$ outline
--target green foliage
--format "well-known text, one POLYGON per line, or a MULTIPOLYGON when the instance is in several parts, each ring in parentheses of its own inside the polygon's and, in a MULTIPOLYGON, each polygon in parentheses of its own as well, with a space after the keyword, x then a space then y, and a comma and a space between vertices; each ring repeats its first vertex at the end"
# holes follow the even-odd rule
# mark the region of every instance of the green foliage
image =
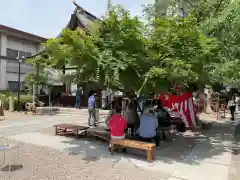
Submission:
POLYGON ((231 1, 233 0, 223 0, 219 1, 215 0, 202 0, 192 8, 192 13, 196 16, 198 20, 199 28, 208 35, 214 37, 218 40, 218 54, 215 55, 219 58, 221 62, 210 64, 215 67, 210 72, 209 74, 214 82, 221 82, 225 84, 236 85, 240 86, 239 75, 240 65, 239 52, 240 38, 239 33, 240 21, 239 17, 240 13, 240 0, 231 1))
POLYGON ((144 26, 142 22, 136 17, 131 17, 129 11, 120 6, 114 6, 111 4, 109 4, 107 13, 100 24, 100 35, 101 35, 97 44, 100 50, 100 61, 99 65, 100 71, 100 80, 103 76, 105 85, 114 89, 119 89, 127 91, 136 90, 141 87, 144 75, 150 67, 145 47, 147 40, 144 34, 144 26))
MULTIPOLYGON (((8 109, 9 107, 9 96, 12 96, 13 97, 13 101, 15 109, 16 111, 17 107, 17 96, 13 95, 6 94, 4 93, 0 93, 0 99, 3 103, 4 107, 4 109, 8 109)), ((20 106, 25 102, 31 102, 32 100, 32 96, 30 95, 20 95, 20 106)))
MULTIPOLYGON (((63 30, 60 37, 50 39, 44 44, 45 48, 45 52, 41 55, 31 60, 30 63, 37 64, 41 67, 49 67, 60 69, 66 64, 70 66, 76 67, 76 71, 64 78, 79 83, 93 82, 102 87, 107 87, 114 90, 148 92, 158 92, 167 91, 178 83, 186 85, 186 89, 192 83, 197 84, 201 89, 206 84, 221 82, 233 84, 239 84, 240 71, 239 58, 239 47, 240 7, 239 0, 235 1, 225 0, 200 0, 195 2, 183 1, 167 0, 169 1, 160 1, 161 6, 157 3, 157 8, 149 6, 145 12, 147 22, 143 23, 138 17, 131 17, 129 11, 118 5, 114 7, 109 0, 107 11, 101 22, 96 22, 95 27, 90 30, 77 29, 73 31, 68 29, 63 30), (188 7, 189 14, 183 17, 182 15, 166 16, 162 11, 170 6, 174 7, 188 7), (162 13, 155 13, 159 11, 162 13)), ((29 83, 37 80, 33 76, 28 78, 29 83)), ((39 78, 37 82, 43 82, 39 78)))
POLYGON ((8 109, 9 99, 8 101, 8 96, 5 94, 0 94, 0 99, 3 103, 4 109, 8 109))
POLYGON ((49 72, 45 71, 46 72, 42 72, 38 75, 37 75, 34 73, 28 73, 25 78, 24 82, 28 85, 32 85, 36 83, 36 81, 38 85, 48 85, 51 78, 51 74, 49 72))
POLYGON ((209 65, 220 60, 216 58, 218 43, 216 39, 208 37, 198 28, 198 24, 196 19, 194 16, 182 17, 175 17, 168 18, 159 16, 161 17, 154 18, 152 23, 155 27, 150 36, 150 41, 148 49, 149 55, 153 62, 155 66, 150 69, 151 77, 156 79, 153 82, 156 84, 162 84, 164 80, 170 82, 169 85, 172 86, 172 84, 179 83, 186 84, 184 83, 195 82, 200 86, 211 81, 210 77, 208 72, 214 67, 209 65), (157 83, 157 79, 161 81, 157 83))

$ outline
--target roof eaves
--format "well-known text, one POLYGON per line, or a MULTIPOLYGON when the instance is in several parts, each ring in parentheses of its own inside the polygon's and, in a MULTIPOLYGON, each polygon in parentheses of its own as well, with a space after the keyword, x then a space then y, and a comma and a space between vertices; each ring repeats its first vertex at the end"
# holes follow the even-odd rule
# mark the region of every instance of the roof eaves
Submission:
POLYGON ((38 41, 39 41, 43 42, 47 40, 46 38, 33 34, 20 30, 10 27, 0 24, 0 31, 3 30, 7 31, 8 32, 16 33, 27 37, 30 37, 37 40, 38 41))
MULTIPOLYGON (((75 18, 77 18, 84 27, 87 28, 87 26, 83 21, 83 20, 79 18, 80 17, 76 15, 79 13, 82 15, 87 15, 87 17, 85 17, 92 21, 102 21, 94 15, 90 13, 86 10, 77 4, 78 3, 73 2, 76 7, 73 14, 72 13, 71 18, 64 29, 68 28, 73 29, 71 26, 73 25, 71 24, 76 22, 72 22, 76 20, 75 18)), ((41 51, 35 54, 28 58, 30 58, 35 57, 42 54, 45 50, 46 49, 42 49, 41 51)), ((61 36, 61 32, 60 34, 56 37, 60 37, 61 36)))

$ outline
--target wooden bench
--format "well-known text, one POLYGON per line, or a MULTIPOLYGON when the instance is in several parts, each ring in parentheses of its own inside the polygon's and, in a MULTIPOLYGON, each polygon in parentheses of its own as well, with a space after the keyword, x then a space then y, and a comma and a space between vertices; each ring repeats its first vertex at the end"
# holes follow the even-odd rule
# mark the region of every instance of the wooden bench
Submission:
POLYGON ((129 147, 139 149, 148 151, 147 152, 147 160, 150 161, 154 159, 155 159, 156 144, 155 146, 155 144, 139 141, 129 140, 123 139, 125 140, 112 140, 110 141, 111 147, 111 152, 113 153, 114 150, 116 146, 120 146, 126 148, 124 147, 129 147))
POLYGON ((90 127, 84 126, 82 126, 70 124, 56 124, 55 126, 54 124, 55 130, 55 135, 76 135, 74 136, 79 137, 81 135, 86 135, 86 130, 90 127))
POLYGON ((109 141, 110 137, 109 139, 110 135, 110 132, 105 129, 107 128, 96 127, 92 127, 88 129, 87 130, 87 135, 89 136, 93 136, 97 138, 97 139, 106 140, 104 141, 109 141))

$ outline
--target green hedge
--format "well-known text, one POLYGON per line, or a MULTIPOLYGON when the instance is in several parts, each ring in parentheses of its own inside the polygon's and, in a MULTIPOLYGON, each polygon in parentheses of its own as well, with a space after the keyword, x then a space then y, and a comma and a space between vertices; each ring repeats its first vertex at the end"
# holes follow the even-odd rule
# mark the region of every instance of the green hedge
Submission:
MULTIPOLYGON (((20 107, 22 110, 23 103, 26 102, 32 102, 32 95, 20 95, 20 107)), ((17 102, 18 104, 17 100, 18 102, 17 97, 16 95, 14 98, 14 109, 16 110, 18 106, 18 105, 17 102)))
POLYGON ((4 92, 4 94, 0 94, 0 99, 3 103, 4 107, 4 109, 8 109, 9 108, 9 104, 8 95, 7 96, 4 92))
MULTIPOLYGON (((11 96, 11 94, 7 94, 4 93, 0 94, 0 99, 4 104, 4 109, 9 109, 9 96, 11 96)), ((32 95, 20 95, 20 107, 22 107, 23 103, 26 102, 31 102, 32 100, 32 95)), ((17 100, 17 96, 13 95, 12 94, 15 111, 17 108, 18 103, 17 100)))

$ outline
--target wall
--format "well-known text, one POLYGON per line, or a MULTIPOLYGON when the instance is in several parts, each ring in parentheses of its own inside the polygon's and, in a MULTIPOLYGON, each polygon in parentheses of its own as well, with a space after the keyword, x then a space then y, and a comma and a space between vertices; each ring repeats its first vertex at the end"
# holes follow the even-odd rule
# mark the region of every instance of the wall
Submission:
MULTIPOLYGON (((37 53, 39 49, 39 45, 35 43, 12 36, 8 36, 7 43, 7 48, 13 49, 15 50, 27 52, 32 54, 36 54, 37 53)), ((10 60, 8 60, 7 63, 6 67, 7 77, 7 84, 8 86, 8 81, 18 81, 18 77, 19 65, 18 61, 10 60)), ((34 68, 30 65, 23 63, 21 63, 20 74, 21 72, 20 78, 20 82, 24 81, 26 74, 34 71, 34 68)))
MULTIPOLYGON (((7 67, 6 69, 7 73, 14 73, 18 74, 19 68, 19 63, 16 61, 7 61, 7 67)), ((30 73, 28 72, 33 72, 34 70, 34 68, 30 65, 23 63, 21 63, 20 68, 20 72, 23 74, 30 73)))
MULTIPOLYGON (((2 90, 3 88, 3 90, 7 89, 7 79, 6 81, 7 76, 6 71, 7 61, 3 59, 0 59, 0 90, 2 90)), ((6 35, 1 33, 0 36, 1 37, 0 40, 0 55, 2 56, 6 56, 6 51, 7 41, 7 37, 6 35)))
MULTIPOLYGON (((7 82, 10 81, 18 81, 18 74, 14 73, 7 73, 7 80, 6 78, 7 82)), ((26 74, 20 74, 20 81, 24 81, 26 74)))
POLYGON ((21 51, 28 52, 33 54, 37 53, 38 49, 38 44, 30 42, 31 41, 22 40, 22 39, 11 36, 8 36, 7 44, 7 48, 8 48, 21 51))

